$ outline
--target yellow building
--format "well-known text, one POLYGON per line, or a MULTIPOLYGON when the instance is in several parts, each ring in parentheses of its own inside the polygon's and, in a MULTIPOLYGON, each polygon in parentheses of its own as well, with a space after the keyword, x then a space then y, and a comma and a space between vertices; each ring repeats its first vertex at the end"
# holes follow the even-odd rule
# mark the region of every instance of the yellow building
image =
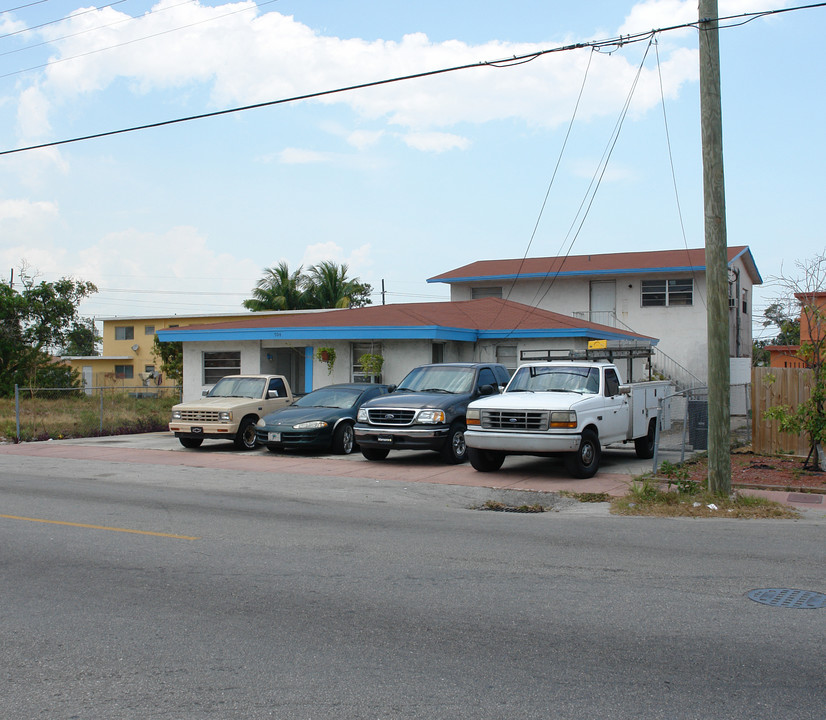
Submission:
MULTIPOLYGON (((64 356, 60 358, 79 372, 84 388, 117 387, 132 390, 142 388, 172 388, 177 386, 177 381, 164 377, 160 367, 161 362, 154 352, 154 338, 158 330, 172 328, 249 319, 252 313, 244 313, 176 316, 140 316, 100 318, 96 321, 102 323, 102 354, 98 356, 64 356)), ((255 313, 256 317, 271 313, 255 313)))

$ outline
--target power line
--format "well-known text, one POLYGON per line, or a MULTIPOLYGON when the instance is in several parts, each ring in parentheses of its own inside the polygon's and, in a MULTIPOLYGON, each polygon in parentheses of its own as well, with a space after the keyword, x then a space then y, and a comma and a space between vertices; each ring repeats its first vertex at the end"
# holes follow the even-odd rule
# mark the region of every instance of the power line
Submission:
MULTIPOLYGON (((506 68, 532 61, 545 55, 589 47, 597 50, 614 51, 626 45, 649 40, 660 33, 697 26, 706 21, 701 20, 599 41, 581 42, 549 49, 541 50, 492 61, 483 61, 346 86, 334 89, 302 94, 290 97, 151 123, 8 150, 0 151, 1 156, 58 146, 183 123, 328 96, 374 87, 482 67, 506 68)), ((791 11, 824 7, 826 2, 808 5, 718 18, 717 22, 739 20, 744 24, 758 18, 791 11)))

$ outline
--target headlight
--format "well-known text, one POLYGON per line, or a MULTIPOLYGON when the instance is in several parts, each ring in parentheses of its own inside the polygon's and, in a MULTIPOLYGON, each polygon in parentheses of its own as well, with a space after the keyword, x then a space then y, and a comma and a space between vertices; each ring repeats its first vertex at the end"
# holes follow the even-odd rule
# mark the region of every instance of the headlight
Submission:
POLYGON ((223 411, 218 413, 219 421, 224 422, 232 422, 232 411, 223 411))
POLYGON ((304 422, 294 425, 293 428, 298 430, 309 429, 319 429, 327 427, 328 423, 324 421, 307 421, 309 422, 304 422))
POLYGON ((171 419, 174 420, 180 420, 182 416, 180 410, 172 410, 171 413, 171 419))
POLYGON ((416 422, 430 424, 445 423, 445 415, 443 410, 424 409, 420 410, 416 418, 416 422))
POLYGON ((468 426, 473 425, 477 426, 480 425, 480 409, 471 409, 469 408, 466 413, 466 423, 468 426))
POLYGON ((359 408, 357 415, 357 421, 360 422, 366 423, 369 421, 368 414, 368 410, 365 408, 359 408))
POLYGON ((550 413, 549 420, 549 428, 564 428, 573 429, 577 427, 576 411, 554 411, 550 413))

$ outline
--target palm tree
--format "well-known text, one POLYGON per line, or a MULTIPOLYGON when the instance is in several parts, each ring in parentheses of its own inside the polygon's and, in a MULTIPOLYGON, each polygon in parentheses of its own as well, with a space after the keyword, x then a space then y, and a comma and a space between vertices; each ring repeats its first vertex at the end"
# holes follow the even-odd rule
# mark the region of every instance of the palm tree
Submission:
POLYGON ((310 267, 307 276, 307 292, 310 297, 310 305, 315 308, 337 308, 360 307, 371 303, 369 296, 372 289, 370 285, 359 282, 358 278, 350 279, 346 276, 349 268, 346 264, 338 265, 331 261, 323 261, 318 264, 310 267))
POLYGON ((303 266, 291 273, 287 263, 282 261, 278 266, 265 269, 265 275, 257 283, 252 292, 253 297, 242 302, 245 308, 254 311, 277 310, 292 310, 303 309, 307 307, 306 277, 302 273, 303 266))

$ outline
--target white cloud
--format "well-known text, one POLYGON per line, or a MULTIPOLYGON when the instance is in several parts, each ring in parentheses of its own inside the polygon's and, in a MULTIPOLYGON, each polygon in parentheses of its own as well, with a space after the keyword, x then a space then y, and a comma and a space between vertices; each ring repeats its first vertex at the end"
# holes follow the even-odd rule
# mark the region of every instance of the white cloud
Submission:
POLYGON ((411 133, 403 136, 403 140, 408 146, 418 150, 439 153, 455 149, 464 150, 470 146, 470 141, 466 138, 454 134, 435 132, 428 133, 411 133))
MULTIPOLYGON (((125 79, 137 93, 209 84, 214 108, 276 100, 425 71, 511 57, 543 49, 549 46, 495 42, 473 45, 458 41, 434 42, 422 33, 407 34, 400 41, 345 39, 323 35, 289 16, 274 12, 261 14, 250 1, 211 7, 193 3, 175 5, 174 0, 163 0, 149 13, 134 19, 112 7, 86 13, 44 30, 52 39, 108 23, 107 28, 74 36, 55 45, 60 58, 80 57, 51 65, 31 98, 20 123, 25 137, 48 133, 47 97, 50 103, 68 102, 79 95, 100 91, 119 79, 125 79)), ((462 123, 477 123, 515 118, 532 125, 553 127, 568 121, 591 52, 585 49, 546 56, 514 68, 480 67, 416 80, 325 96, 314 101, 329 104, 346 104, 361 117, 400 126, 415 133, 430 133, 462 123)), ((626 96, 636 61, 619 52, 593 62, 589 79, 601 91, 583 110, 585 116, 614 114, 626 96)), ((622 30, 642 31, 687 17, 695 3, 675 0, 649 0, 634 6, 622 30)), ((683 65, 692 60, 684 54, 662 58, 674 68, 673 91, 694 78, 683 65)), ((378 138, 377 131, 351 134, 349 142, 362 149, 378 138)), ((413 147, 435 150, 425 135, 413 135, 413 147)), ((324 157, 295 154, 291 162, 320 162, 324 157)), ((641 89, 642 97, 656 96, 641 89)))
POLYGON ((367 243, 351 250, 349 254, 339 245, 332 241, 317 243, 306 247, 301 262, 304 268, 318 264, 323 261, 330 261, 340 264, 348 264, 349 271, 348 275, 352 277, 360 272, 359 268, 365 268, 372 264, 371 244, 367 243))
POLYGON ((361 150, 371 147, 378 143, 384 134, 382 130, 376 131, 369 131, 361 130, 359 131, 354 131, 348 134, 346 139, 349 144, 354 147, 361 150))
POLYGON ((58 216, 58 208, 54 203, 43 201, 17 200, 4 200, 0 202, 0 223, 10 220, 16 220, 26 222, 38 221, 45 217, 52 218, 58 216))

